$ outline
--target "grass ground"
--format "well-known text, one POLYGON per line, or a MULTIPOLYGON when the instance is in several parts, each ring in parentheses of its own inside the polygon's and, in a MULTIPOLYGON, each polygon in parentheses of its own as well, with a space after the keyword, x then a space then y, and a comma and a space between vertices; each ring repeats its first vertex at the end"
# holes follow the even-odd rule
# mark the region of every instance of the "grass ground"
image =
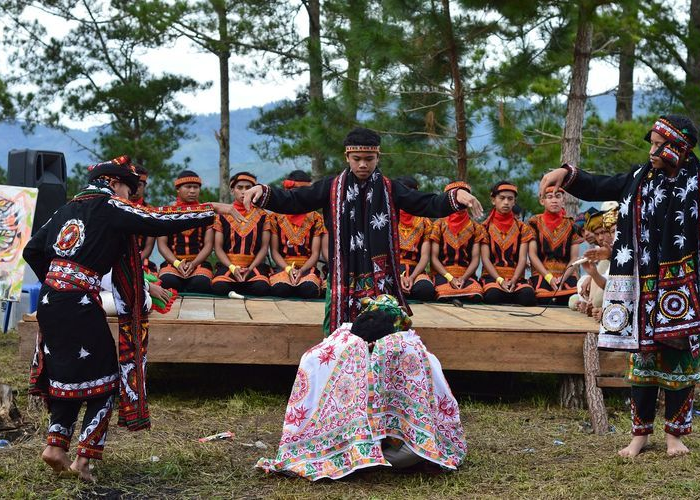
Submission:
MULTIPOLYGON (((472 376, 448 375, 454 388, 470 393, 459 395, 463 422, 470 448, 465 464, 456 472, 438 473, 424 470, 410 473, 364 470, 337 481, 308 482, 300 479, 266 475, 252 467, 260 456, 275 456, 288 392, 294 377, 294 370, 253 367, 154 365, 149 372, 150 400, 153 430, 132 434, 112 426, 104 462, 94 465, 98 486, 83 485, 73 480, 56 480, 39 459, 47 420, 44 410, 32 408, 21 390, 17 402, 26 424, 21 433, 11 435, 12 447, 0 449, 0 498, 299 498, 405 498, 700 498, 700 441, 693 435, 685 441, 695 453, 675 459, 666 458, 662 432, 657 432, 651 449, 632 461, 618 458, 615 452, 629 441, 629 419, 623 396, 608 398, 613 432, 604 436, 590 435, 586 411, 561 410, 555 403, 556 382, 552 377, 472 376), (196 438, 227 430, 235 432, 235 440, 201 444, 196 438), (253 444, 259 440, 268 447, 262 450, 253 444), (499 400, 494 394, 506 395, 499 400)), ((0 380, 17 388, 26 388, 26 365, 17 359, 17 335, 0 335, 0 380)))

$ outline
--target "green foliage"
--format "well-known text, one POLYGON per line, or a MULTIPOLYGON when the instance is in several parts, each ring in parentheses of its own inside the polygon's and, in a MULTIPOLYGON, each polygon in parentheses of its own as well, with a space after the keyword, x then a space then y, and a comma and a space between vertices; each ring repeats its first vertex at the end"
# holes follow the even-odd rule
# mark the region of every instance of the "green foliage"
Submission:
MULTIPOLYGON (((186 137, 186 127, 191 117, 176 100, 181 93, 192 93, 204 87, 192 79, 171 74, 151 75, 145 65, 139 62, 138 57, 145 48, 156 46, 161 41, 125 11, 126 2, 120 0, 95 2, 78 6, 70 0, 50 2, 44 9, 56 19, 71 23, 71 28, 62 39, 48 38, 44 26, 37 20, 16 22, 10 57, 34 89, 24 92, 20 101, 24 119, 30 124, 43 123, 60 128, 63 118, 78 120, 107 117, 109 121, 100 131, 91 152, 96 162, 126 154, 149 171, 151 196, 157 201, 163 199, 173 174, 185 166, 169 162, 181 139, 186 137)), ((70 182, 73 190, 84 181, 78 178, 70 182)))
POLYGON ((7 181, 6 171, 1 165, 0 167, 0 184, 5 184, 7 181))

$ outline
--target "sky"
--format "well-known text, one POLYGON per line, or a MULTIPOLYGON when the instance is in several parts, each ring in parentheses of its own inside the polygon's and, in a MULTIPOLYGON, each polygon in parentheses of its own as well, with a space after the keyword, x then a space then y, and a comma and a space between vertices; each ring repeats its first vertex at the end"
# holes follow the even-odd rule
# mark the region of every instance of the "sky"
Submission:
MULTIPOLYGON (((218 65, 218 59, 212 54, 199 51, 184 39, 180 39, 174 46, 145 51, 141 58, 153 74, 157 75, 166 72, 188 76, 203 83, 210 82, 211 86, 194 94, 182 94, 179 99, 189 112, 196 114, 218 113, 220 108, 218 65)), ((287 77, 271 70, 265 79, 248 82, 236 78, 235 72, 231 71, 230 88, 230 109, 253 107, 288 98, 294 98, 298 90, 304 87, 308 80, 308 73, 304 72, 294 77, 287 77)), ((614 88, 617 82, 617 68, 609 62, 595 60, 591 63, 588 84, 588 95, 595 95, 606 92, 614 88)), ((46 27, 50 36, 60 37, 71 28, 69 23, 35 9, 26 15, 40 20, 46 27)), ((86 129, 107 122, 106 117, 93 117, 81 121, 65 120, 64 124, 72 128, 86 129)), ((648 76, 642 71, 636 71, 636 80, 640 83, 648 76)), ((233 57, 231 63, 246 63, 244 59, 233 57)), ((300 16, 299 30, 306 31, 302 17, 300 16)), ((0 64, 6 63, 1 52, 0 64)), ((0 30, 0 42, 2 38, 2 30, 0 30)))

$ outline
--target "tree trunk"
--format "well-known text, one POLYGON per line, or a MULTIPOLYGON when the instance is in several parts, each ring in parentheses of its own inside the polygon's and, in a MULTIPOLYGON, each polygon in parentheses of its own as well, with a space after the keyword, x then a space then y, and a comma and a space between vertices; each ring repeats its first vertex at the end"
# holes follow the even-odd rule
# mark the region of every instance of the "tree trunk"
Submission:
POLYGON ((319 179, 325 174, 325 163, 323 154, 320 146, 325 136, 323 118, 323 75, 320 16, 320 0, 308 0, 306 6, 309 18, 309 38, 308 42, 309 60, 309 82, 310 112, 312 126, 311 130, 312 158, 312 178, 319 179))
POLYGON ((225 6, 224 2, 212 2, 218 18, 219 47, 216 53, 219 60, 220 92, 220 130, 216 134, 216 138, 219 145, 219 202, 231 203, 231 197, 229 185, 230 169, 230 124, 229 69, 228 65, 231 54, 228 44, 228 27, 225 6))
POLYGON ((349 0, 348 5, 349 29, 346 50, 347 68, 346 77, 343 82, 342 86, 343 90, 343 105, 348 123, 353 124, 357 123, 357 116, 359 105, 359 82, 362 60, 361 53, 361 49, 357 40, 362 36, 362 24, 367 12, 367 5, 366 0, 349 0))
POLYGON ((684 93, 685 103, 685 107, 692 120, 697 124, 700 119, 700 0, 691 0, 690 4, 689 15, 688 34, 686 43, 687 55, 686 87, 684 93))
POLYGON ((585 385, 584 378, 580 375, 563 375, 560 377, 559 396, 559 400, 560 406, 570 409, 580 409, 584 408, 584 401, 585 385))
MULTIPOLYGON (((619 78, 618 87, 616 95, 616 121, 621 122, 632 120, 633 114, 633 100, 634 94, 633 81, 635 62, 635 57, 636 45, 634 39, 630 36, 625 36, 620 48, 619 63, 619 78)), ((625 4, 623 8, 623 18, 633 22, 636 20, 637 7, 630 4, 625 4)))
MULTIPOLYGON (((575 39, 574 52, 570 90, 568 96, 566 118, 562 143, 561 162, 577 166, 580 162, 580 153, 582 138, 582 132, 587 95, 586 91, 592 47, 592 33, 593 29, 592 18, 594 7, 590 7, 587 2, 582 0, 579 5, 577 34, 575 39)), ((574 214, 578 213, 579 203, 575 198, 567 196, 565 202, 567 213, 574 214)))
POLYGON ((9 430, 17 428, 21 425, 21 416, 16 406, 12 389, 9 385, 0 382, 0 430, 9 430))
POLYGON ((442 5, 445 25, 444 32, 446 43, 448 47, 452 79, 454 88, 453 92, 455 113, 456 129, 456 133, 455 137, 457 149, 457 180, 467 181, 467 143, 466 118, 463 86, 459 66, 460 56, 454 36, 449 0, 442 0, 442 5))
POLYGON ((597 378, 600 373, 599 355, 597 345, 597 337, 596 333, 588 332, 584 340, 583 350, 585 379, 586 399, 593 430, 595 434, 600 435, 608 433, 609 427, 606 410, 602 391, 597 385, 597 378))

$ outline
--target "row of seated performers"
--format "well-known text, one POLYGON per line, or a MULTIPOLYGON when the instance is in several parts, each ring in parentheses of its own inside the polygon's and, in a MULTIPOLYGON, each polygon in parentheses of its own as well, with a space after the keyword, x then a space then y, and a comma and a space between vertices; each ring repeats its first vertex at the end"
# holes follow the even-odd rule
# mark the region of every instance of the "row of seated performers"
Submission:
MULTIPOLYGON (((571 218, 564 215, 562 194, 549 191, 541 201, 546 211, 524 223, 513 214, 518 188, 510 182, 500 182, 493 187, 491 194, 493 209, 483 224, 473 221, 466 210, 436 221, 401 212, 398 227, 400 247, 402 289, 409 298, 422 301, 459 299, 469 301, 493 303, 514 303, 528 306, 547 301, 564 304, 576 290, 576 276, 571 276, 563 283, 559 282, 570 261, 576 258, 581 240, 571 218), (528 262, 532 268, 532 275, 528 280, 524 276, 528 262), (480 281, 475 274, 481 264, 483 269, 480 281), (432 270, 431 276, 425 271, 429 262, 432 270)), ((219 216, 213 226, 190 230, 158 239, 158 248, 165 261, 159 274, 165 288, 173 288, 181 292, 226 295, 232 291, 246 295, 273 295, 283 297, 317 298, 321 296, 324 281, 317 267, 326 230, 319 212, 294 215, 270 213, 255 207, 246 212, 242 204, 244 192, 258 182, 254 175, 241 171, 230 178, 230 186, 236 208, 243 217, 241 222, 229 216, 219 216), (207 260, 213 249, 218 259, 215 270, 207 260), (269 249, 277 269, 272 269, 265 262, 269 249)), ((202 180, 193 171, 183 171, 176 180, 177 205, 197 204, 202 180)), ((311 178, 304 171, 293 171, 283 183, 288 190, 311 184, 311 178)), ((398 179, 409 188, 418 189, 417 182, 411 176, 398 179)), ((445 190, 461 186, 470 189, 468 183, 450 183, 445 190)))
MULTIPOLYGON (((426 301, 458 298, 469 301, 483 301, 490 304, 513 303, 528 306, 550 302, 557 304, 566 304, 570 295, 575 293, 577 280, 573 273, 562 282, 567 267, 577 256, 581 239, 572 219, 564 214, 562 193, 549 190, 541 200, 545 210, 525 223, 514 216, 513 209, 517 199, 518 187, 505 181, 497 184, 490 190, 493 207, 483 225, 471 219, 466 210, 435 221, 401 212, 399 227, 402 272, 402 288, 409 298, 426 301), (433 273, 432 277, 424 272, 429 258, 433 273), (532 269, 532 275, 528 280, 524 276, 528 262, 532 269), (481 279, 477 279, 476 273, 481 263, 482 268, 481 279)), ((467 183, 457 182, 446 186, 445 191, 459 186, 472 190, 467 183)), ((400 179, 409 187, 417 189, 416 181, 410 177, 400 179)))

